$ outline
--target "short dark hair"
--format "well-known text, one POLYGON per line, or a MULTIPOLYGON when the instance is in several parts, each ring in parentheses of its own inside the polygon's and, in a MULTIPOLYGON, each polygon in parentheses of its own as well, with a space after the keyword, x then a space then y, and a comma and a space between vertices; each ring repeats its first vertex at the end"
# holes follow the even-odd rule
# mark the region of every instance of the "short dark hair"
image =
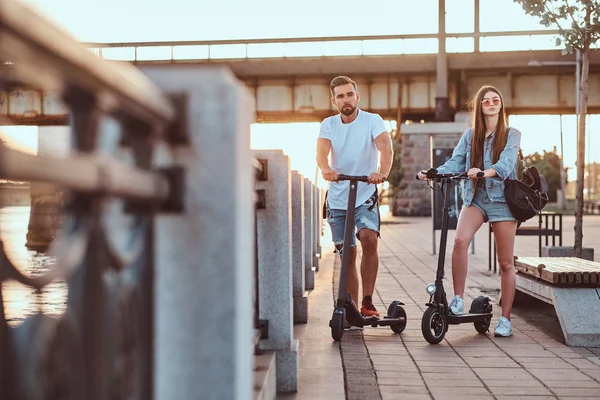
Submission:
POLYGON ((339 86, 345 85, 351 83, 353 86, 355 91, 358 91, 356 82, 355 82, 350 78, 347 76, 337 76, 331 81, 330 85, 330 89, 332 97, 334 97, 334 89, 339 86))

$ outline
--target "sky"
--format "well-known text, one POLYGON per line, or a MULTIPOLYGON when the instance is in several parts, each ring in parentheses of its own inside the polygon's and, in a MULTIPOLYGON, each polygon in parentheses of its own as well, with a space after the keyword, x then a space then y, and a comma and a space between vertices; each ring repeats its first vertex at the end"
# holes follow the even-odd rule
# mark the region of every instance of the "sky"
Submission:
MULTIPOLYGON (((378 0, 367 7, 367 1, 347 0, 343 3, 319 0, 306 0, 299 2, 280 0, 256 0, 251 2, 238 0, 202 1, 180 0, 105 0, 101 2, 88 0, 23 0, 45 14, 82 42, 111 42, 244 39, 401 34, 437 32, 438 0, 378 0)), ((319 128, 319 123, 272 125, 252 125, 252 148, 281 148, 290 155, 292 168, 299 170, 313 181, 315 177, 315 142, 319 128)), ((513 0, 480 0, 480 28, 482 32, 546 29, 535 18, 527 16, 513 0)), ((546 150, 560 144, 559 116, 511 116, 510 124, 523 132, 523 154, 546 150)), ((472 32, 474 27, 473 16, 473 0, 446 0, 446 28, 449 33, 472 32)), ((37 127, 0 127, 10 146, 35 153, 37 146, 37 127)), ((572 167, 575 161, 576 127, 574 116, 564 116, 563 123, 565 163, 572 167)), ((481 42, 482 50, 496 50, 541 45, 527 42, 527 38, 496 38, 481 42)), ((593 139, 587 156, 600 160, 600 144, 593 139)), ((454 42, 455 48, 448 51, 471 51, 472 43, 454 42)), ((591 129, 597 131, 600 127, 600 116, 591 116, 591 129)), ((542 46, 552 46, 552 38, 544 37, 542 46)))

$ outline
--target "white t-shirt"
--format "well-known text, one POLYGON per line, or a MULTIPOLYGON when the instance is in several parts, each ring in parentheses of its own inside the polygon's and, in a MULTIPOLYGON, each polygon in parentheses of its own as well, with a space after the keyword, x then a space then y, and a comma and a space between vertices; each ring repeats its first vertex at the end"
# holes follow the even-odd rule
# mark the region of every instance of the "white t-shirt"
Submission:
MULTIPOLYGON (((375 138, 387 130, 380 115, 359 110, 357 117, 354 121, 348 124, 343 124, 340 114, 326 118, 322 121, 319 138, 331 140, 331 168, 339 174, 366 176, 378 171, 378 150, 375 143, 375 138)), ((331 182, 327 196, 328 204, 331 209, 341 209, 346 210, 348 205, 349 181, 341 181, 339 182, 331 182)), ((363 182, 358 182, 356 206, 363 204, 375 193, 376 185, 363 182)))

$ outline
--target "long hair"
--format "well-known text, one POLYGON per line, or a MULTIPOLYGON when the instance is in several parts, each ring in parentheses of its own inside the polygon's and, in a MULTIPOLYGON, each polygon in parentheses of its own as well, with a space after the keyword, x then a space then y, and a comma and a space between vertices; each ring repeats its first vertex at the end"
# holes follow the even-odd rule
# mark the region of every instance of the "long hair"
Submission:
POLYGON ((485 95, 490 91, 495 93, 499 96, 501 101, 497 124, 495 128, 495 135, 493 147, 492 163, 497 163, 501 153, 506 145, 508 133, 507 121, 503 97, 499 90, 492 86, 487 85, 481 87, 471 102, 472 114, 472 129, 473 133, 472 137, 471 150, 470 168, 478 168, 482 170, 484 165, 483 160, 484 148, 484 144, 486 129, 485 115, 483 113, 483 108, 482 101, 485 95))

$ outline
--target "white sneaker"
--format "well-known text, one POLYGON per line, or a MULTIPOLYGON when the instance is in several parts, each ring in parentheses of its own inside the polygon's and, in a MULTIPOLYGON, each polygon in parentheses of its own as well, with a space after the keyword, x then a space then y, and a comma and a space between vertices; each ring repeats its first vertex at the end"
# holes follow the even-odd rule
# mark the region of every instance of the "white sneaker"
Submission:
POLYGON ((464 314, 464 302, 462 298, 458 295, 455 295, 454 297, 449 304, 449 307, 452 314, 456 315, 460 315, 464 314))
POLYGON ((512 335, 512 325, 510 321, 506 318, 502 316, 499 319, 498 323, 494 331, 494 336, 508 337, 512 335))

